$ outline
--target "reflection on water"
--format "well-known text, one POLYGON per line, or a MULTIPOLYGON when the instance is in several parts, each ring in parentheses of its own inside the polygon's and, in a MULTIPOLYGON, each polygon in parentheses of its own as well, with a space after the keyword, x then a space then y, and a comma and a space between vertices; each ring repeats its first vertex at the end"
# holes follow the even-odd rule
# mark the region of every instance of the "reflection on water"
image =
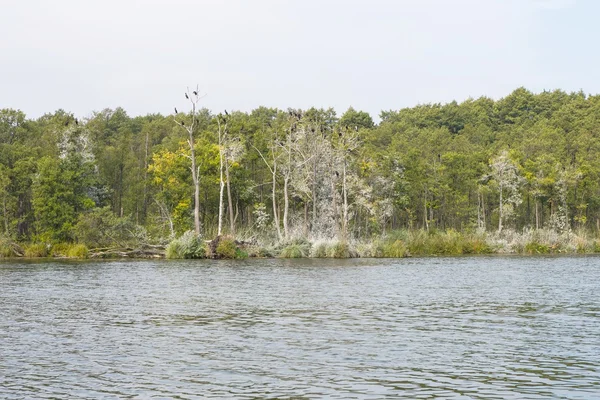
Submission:
POLYGON ((432 398, 592 398, 600 396, 600 259, 591 257, 569 258, 506 258, 493 257, 396 260, 254 260, 243 262, 194 262, 0 263, 0 398, 88 398, 92 397, 235 398, 432 398))

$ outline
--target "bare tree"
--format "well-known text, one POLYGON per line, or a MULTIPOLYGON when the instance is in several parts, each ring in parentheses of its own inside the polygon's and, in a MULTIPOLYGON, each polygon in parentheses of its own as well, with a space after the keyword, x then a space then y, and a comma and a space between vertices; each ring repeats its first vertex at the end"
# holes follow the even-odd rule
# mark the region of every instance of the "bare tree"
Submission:
POLYGON ((359 143, 358 128, 350 128, 346 127, 338 132, 339 139, 336 148, 341 165, 342 173, 342 199, 343 203, 342 212, 341 234, 344 241, 348 239, 349 206, 348 201, 348 164, 351 153, 357 149, 359 143))
POLYGON ((273 219, 274 224, 280 241, 282 240, 282 236, 276 197, 277 168, 278 164, 279 155, 276 151, 276 138, 273 138, 269 146, 271 155, 271 163, 267 160, 263 154, 256 146, 252 145, 258 153, 271 173, 272 179, 272 197, 273 219))
POLYGON ((516 207, 521 204, 522 200, 519 190, 522 180, 516 164, 509 156, 507 151, 503 151, 500 155, 493 159, 490 165, 491 169, 491 176, 498 185, 499 197, 499 219, 498 232, 502 231, 504 219, 511 215, 516 207))
POLYGON ((224 186, 227 190, 230 229, 230 233, 235 234, 235 219, 233 208, 233 202, 232 198, 230 170, 234 163, 238 161, 243 152, 243 146, 239 137, 233 137, 229 129, 229 122, 230 116, 226 111, 226 116, 221 115, 217 116, 218 128, 219 156, 220 162, 220 186, 219 209, 218 236, 222 234, 222 226, 224 206, 223 204, 224 186), (225 173, 225 180, 222 174, 225 173))
POLYGON ((188 134, 188 139, 187 141, 190 148, 190 156, 191 166, 190 166, 194 188, 194 223, 196 236, 201 234, 200 213, 200 172, 196 162, 195 149, 194 132, 198 123, 197 115, 198 113, 197 104, 203 96, 199 95, 198 84, 195 90, 191 91, 189 86, 184 94, 186 99, 191 103, 191 112, 187 115, 181 115, 175 107, 175 114, 173 117, 177 125, 182 127, 188 134))
POLYGON ((223 206, 224 185, 225 187, 223 173, 225 161, 224 158, 224 147, 223 143, 227 130, 227 120, 221 115, 217 116, 218 130, 219 156, 220 185, 219 198, 218 226, 218 235, 220 236, 222 233, 223 212, 224 204, 223 206))

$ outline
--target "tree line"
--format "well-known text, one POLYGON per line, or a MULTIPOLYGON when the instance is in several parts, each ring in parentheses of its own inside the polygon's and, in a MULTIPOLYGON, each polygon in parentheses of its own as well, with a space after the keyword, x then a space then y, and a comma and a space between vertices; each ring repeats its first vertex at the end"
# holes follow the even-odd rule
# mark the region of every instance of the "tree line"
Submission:
POLYGON ((492 231, 536 229, 600 231, 600 97, 556 90, 536 94, 521 87, 500 100, 484 97, 445 104, 426 104, 398 110, 382 111, 377 125, 368 113, 350 108, 339 116, 334 109, 280 109, 260 107, 250 112, 232 111, 212 112, 202 107, 197 89, 185 93, 189 108, 168 115, 152 114, 131 118, 121 107, 94 112, 86 119, 61 110, 31 120, 20 110, 0 109, 0 232, 4 237, 23 242, 83 242, 93 247, 134 241, 165 242, 190 230, 207 238, 222 234, 243 237, 258 237, 281 242, 296 237, 349 239, 375 237, 397 229, 492 231))

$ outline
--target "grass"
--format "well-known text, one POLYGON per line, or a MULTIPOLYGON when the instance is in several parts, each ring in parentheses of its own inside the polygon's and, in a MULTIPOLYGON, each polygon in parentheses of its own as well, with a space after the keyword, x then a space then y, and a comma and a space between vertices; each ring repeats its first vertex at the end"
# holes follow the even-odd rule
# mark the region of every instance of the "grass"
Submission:
POLYGON ((373 256, 379 258, 401 258, 406 257, 410 254, 406 245, 403 241, 398 239, 394 240, 381 241, 375 244, 374 249, 373 256))
POLYGON ((221 259, 243 259, 248 258, 248 253, 239 248, 232 237, 221 237, 218 244, 216 248, 216 252, 215 257, 221 259))
POLYGON ((10 239, 2 236, 0 236, 0 258, 14 257, 18 255, 22 255, 24 252, 22 248, 16 243, 10 239))
POLYGON ((53 245, 50 250, 49 255, 52 257, 77 258, 87 258, 89 254, 89 250, 86 245, 82 244, 59 243, 53 245))
POLYGON ((297 238, 285 242, 278 246, 275 251, 280 258, 302 258, 309 257, 311 253, 312 244, 307 240, 303 238, 297 238))
POLYGON ((25 246, 24 251, 24 255, 28 258, 41 258, 49 256, 49 247, 45 244, 39 243, 30 244, 25 246))
POLYGON ((207 247, 204 241, 192 231, 187 231, 180 237, 173 240, 167 245, 165 255, 169 259, 198 259, 207 258, 207 247))
POLYGON ((307 253, 305 248, 303 246, 296 244, 291 244, 293 245, 289 245, 282 249, 279 256, 282 258, 303 258, 307 257, 307 253))
POLYGON ((75 244, 70 246, 68 250, 67 255, 69 258, 87 258, 89 253, 89 251, 86 245, 82 244, 75 244))

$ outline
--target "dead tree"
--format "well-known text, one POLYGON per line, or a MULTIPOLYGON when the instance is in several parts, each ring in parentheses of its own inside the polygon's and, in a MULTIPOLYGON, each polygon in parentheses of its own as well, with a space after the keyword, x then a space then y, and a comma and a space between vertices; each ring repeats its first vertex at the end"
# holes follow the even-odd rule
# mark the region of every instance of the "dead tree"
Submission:
POLYGON ((190 148, 190 156, 189 156, 191 163, 190 167, 194 186, 194 224, 196 236, 201 234, 200 213, 200 167, 197 165, 195 153, 195 149, 194 132, 198 124, 198 121, 196 117, 198 112, 197 107, 199 101, 203 96, 198 95, 198 85, 195 90, 191 92, 188 86, 185 96, 191 105, 191 111, 189 115, 189 122, 187 116, 178 116, 182 114, 174 114, 173 118, 178 126, 184 128, 188 135, 188 139, 187 141, 190 148))

